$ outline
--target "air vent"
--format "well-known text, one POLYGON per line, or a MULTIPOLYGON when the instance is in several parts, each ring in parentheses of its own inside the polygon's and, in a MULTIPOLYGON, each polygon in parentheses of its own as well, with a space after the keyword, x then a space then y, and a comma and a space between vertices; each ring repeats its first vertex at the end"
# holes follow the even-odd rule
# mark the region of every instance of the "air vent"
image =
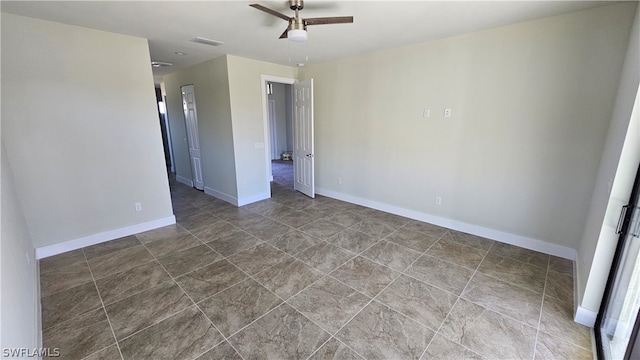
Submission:
POLYGON ((152 67, 157 68, 164 67, 168 67, 173 65, 173 63, 157 61, 151 61, 152 67))
POLYGON ((208 45, 215 46, 223 45, 224 44, 223 42, 205 38, 201 37, 197 37, 189 41, 194 42, 208 45))

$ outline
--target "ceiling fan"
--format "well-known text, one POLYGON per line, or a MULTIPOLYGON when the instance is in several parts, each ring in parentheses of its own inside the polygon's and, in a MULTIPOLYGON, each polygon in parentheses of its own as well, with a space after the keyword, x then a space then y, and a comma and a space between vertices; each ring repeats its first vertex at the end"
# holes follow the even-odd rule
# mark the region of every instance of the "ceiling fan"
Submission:
POLYGON ((294 17, 290 17, 279 12, 258 4, 250 4, 249 6, 265 12, 269 14, 280 18, 289 22, 287 29, 280 35, 280 39, 287 38, 291 41, 301 42, 307 40, 307 26, 316 25, 346 23, 353 23, 353 16, 330 17, 310 18, 301 18, 298 12, 304 8, 304 0, 289 0, 289 8, 295 11, 294 17))

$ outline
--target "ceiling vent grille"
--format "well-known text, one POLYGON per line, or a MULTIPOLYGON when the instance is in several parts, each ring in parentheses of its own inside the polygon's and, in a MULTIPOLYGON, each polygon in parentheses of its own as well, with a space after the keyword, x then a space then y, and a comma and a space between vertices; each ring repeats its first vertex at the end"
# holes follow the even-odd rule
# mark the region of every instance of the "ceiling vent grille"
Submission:
POLYGON ((164 67, 168 67, 173 65, 173 63, 157 61, 151 61, 152 67, 157 68, 164 67))
POLYGON ((205 38, 201 37, 194 37, 196 38, 189 40, 192 42, 199 43, 207 45, 215 46, 219 46, 224 44, 223 42, 205 38))

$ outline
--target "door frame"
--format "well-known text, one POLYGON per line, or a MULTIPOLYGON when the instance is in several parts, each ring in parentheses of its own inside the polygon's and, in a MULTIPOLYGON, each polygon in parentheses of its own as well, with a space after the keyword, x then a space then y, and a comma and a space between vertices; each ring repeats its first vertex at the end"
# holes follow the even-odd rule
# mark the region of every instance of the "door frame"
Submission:
POLYGON ((271 166, 271 129, 269 123, 268 98, 266 89, 269 82, 286 84, 291 85, 297 82, 297 79, 277 76, 265 74, 261 74, 261 90, 262 106, 263 124, 265 151, 264 153, 266 174, 265 191, 271 198, 271 191, 270 182, 273 181, 273 176, 271 166))
POLYGON ((276 146, 277 140, 277 134, 276 136, 277 130, 276 115, 275 104, 275 100, 268 100, 268 109, 270 132, 270 138, 271 144, 269 144, 271 147, 271 159, 277 158, 277 144, 276 146))
MULTIPOLYGON (((625 211, 620 220, 620 233, 614 254, 610 271, 607 280, 599 310, 596 319, 594 326, 594 332, 596 344, 596 351, 598 359, 604 359, 601 327, 603 322, 605 313, 610 303, 617 274, 622 260, 623 252, 627 239, 628 228, 631 224, 631 218, 633 211, 625 211)), ((636 175, 628 204, 633 207, 637 206, 636 200, 640 189, 640 164, 638 164, 636 175)), ((639 330, 640 316, 636 319, 625 358, 633 351, 639 351, 636 343, 639 330)))

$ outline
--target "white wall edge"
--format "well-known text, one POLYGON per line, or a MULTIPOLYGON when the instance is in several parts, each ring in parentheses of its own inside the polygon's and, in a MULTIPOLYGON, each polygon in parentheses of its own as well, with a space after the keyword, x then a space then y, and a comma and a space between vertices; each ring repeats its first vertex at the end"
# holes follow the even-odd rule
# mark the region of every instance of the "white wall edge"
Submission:
POLYGON ((127 236, 151 230, 165 226, 175 224, 176 220, 174 215, 167 217, 129 226, 96 234, 59 243, 36 248, 36 259, 40 259, 60 254, 66 252, 97 244, 127 236))
POLYGON ((38 348, 43 348, 43 335, 42 316, 42 312, 41 301, 38 300, 41 299, 40 271, 39 262, 35 262, 36 269, 35 273, 36 275, 36 279, 34 279, 36 290, 35 288, 36 294, 36 302, 35 306, 36 318, 36 344, 38 348))
POLYGON ((268 193, 264 193, 256 195, 250 197, 246 197, 238 200, 238 206, 243 206, 249 204, 266 199, 270 198, 271 196, 270 192, 266 192, 268 193))
POLYGON ((574 317, 574 321, 582 325, 593 328, 596 321, 597 313, 593 311, 587 309, 580 306, 578 306, 574 317))
POLYGON ((317 194, 360 205, 421 221, 463 232, 491 239, 496 241, 513 245, 532 250, 574 261, 577 253, 575 249, 556 244, 551 243, 536 239, 509 233, 472 224, 432 215, 391 205, 362 198, 316 187, 317 194))
POLYGON ((181 176, 176 175, 176 181, 186 185, 190 187, 193 187, 194 185, 192 180, 185 178, 181 176))
POLYGON ((205 186, 204 189, 205 194, 209 195, 229 203, 233 205, 238 206, 238 199, 235 197, 224 193, 209 187, 205 186))

